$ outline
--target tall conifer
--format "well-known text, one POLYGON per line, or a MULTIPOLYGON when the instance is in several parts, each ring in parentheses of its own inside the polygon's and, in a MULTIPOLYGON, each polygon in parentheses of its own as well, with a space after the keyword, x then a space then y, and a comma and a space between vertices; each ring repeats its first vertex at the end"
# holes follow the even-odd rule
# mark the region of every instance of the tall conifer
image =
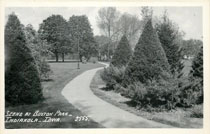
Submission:
POLYGON ((28 104, 37 103, 42 97, 42 90, 40 80, 34 59, 31 54, 30 50, 27 46, 26 41, 23 30, 21 26, 21 24, 17 16, 13 13, 14 14, 9 15, 8 21, 5 28, 5 58, 6 56, 5 63, 5 96, 6 102, 7 102, 14 105, 21 104, 28 104))
POLYGON ((153 28, 151 19, 149 19, 146 24, 139 40, 135 48, 134 53, 126 69, 125 74, 125 79, 124 84, 129 84, 135 81, 139 81, 143 83, 145 83, 149 81, 153 81, 154 79, 158 79, 169 71, 169 65, 164 51, 158 38, 157 34, 153 28))
POLYGON ((132 56, 132 51, 126 36, 124 34, 121 39, 118 46, 117 45, 117 49, 116 49, 112 60, 111 63, 112 64, 117 67, 121 67, 127 65, 128 61, 129 61, 131 56, 132 56))

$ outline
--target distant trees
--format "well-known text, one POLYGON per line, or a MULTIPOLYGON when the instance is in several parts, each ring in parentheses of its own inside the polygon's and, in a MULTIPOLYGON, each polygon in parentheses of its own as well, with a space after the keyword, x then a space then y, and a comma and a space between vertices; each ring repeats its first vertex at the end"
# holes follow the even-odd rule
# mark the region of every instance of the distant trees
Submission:
POLYGON ((5 98, 6 102, 7 102, 14 105, 21 104, 30 104, 37 103, 43 97, 42 93, 42 89, 40 81, 39 74, 37 68, 36 63, 31 53, 31 51, 27 46, 26 38, 19 20, 15 14, 10 14, 5 29, 5 56, 6 54, 5 65, 6 69, 5 70, 5 98))
POLYGON ((153 20, 149 19, 146 24, 144 29, 138 42, 135 48, 134 53, 126 69, 125 74, 125 83, 132 83, 136 81, 139 81, 143 83, 147 83, 149 79, 149 81, 158 80, 161 76, 162 78, 163 74, 168 72, 169 70, 169 65, 167 59, 167 58, 159 40, 156 32, 152 25, 152 21, 153 20))
POLYGON ((165 11, 162 17, 162 18, 161 22, 156 25, 156 27, 157 33, 163 48, 166 54, 167 60, 168 58, 168 62, 170 65, 170 70, 173 75, 177 74, 182 75, 180 74, 183 68, 182 57, 181 53, 181 49, 180 45, 182 44, 178 44, 176 40, 179 38, 179 33, 178 29, 168 17, 167 14, 167 12, 165 11))
POLYGON ((56 60, 57 62, 59 58, 59 54, 63 55, 62 56, 62 60, 64 63, 65 54, 70 53, 78 53, 79 51, 79 55, 80 61, 83 56, 87 59, 88 59, 92 56, 97 56, 98 52, 98 46, 94 39, 93 31, 92 30, 88 19, 86 15, 78 16, 71 16, 68 22, 60 15, 52 15, 43 21, 43 22, 40 26, 39 31, 39 35, 42 40, 46 40, 48 44, 50 44, 49 50, 55 54, 56 60))
POLYGON ((117 67, 127 66, 125 65, 127 65, 129 61, 131 56, 132 56, 132 51, 126 36, 124 34, 121 39, 112 59, 111 64, 117 67))
MULTIPOLYGON (((96 42, 98 45, 98 52, 99 56, 98 54, 99 60, 102 60, 106 54, 107 56, 108 54, 108 45, 107 45, 109 42, 109 38, 103 35, 99 36, 100 35, 97 35, 94 37, 96 42)), ((110 48, 109 52, 112 56, 113 52, 113 48, 110 48)))
POLYGON ((119 13, 116 9, 115 7, 109 7, 105 8, 101 8, 98 12, 97 22, 99 27, 104 34, 108 37, 110 42, 108 44, 108 49, 107 47, 108 53, 108 58, 110 58, 109 51, 110 44, 111 40, 115 35, 116 34, 120 31, 119 30, 116 25, 119 18, 119 13))
POLYGON ((68 29, 69 27, 71 41, 74 46, 73 48, 75 52, 78 52, 78 48, 79 50, 79 55, 80 61, 83 56, 88 60, 89 60, 91 56, 97 56, 98 54, 98 45, 94 38, 93 32, 88 19, 87 16, 84 15, 80 16, 74 16, 74 15, 69 19, 68 24, 68 29))
POLYGON ((148 20, 152 18, 153 12, 152 8, 147 6, 143 6, 141 9, 141 14, 143 23, 143 27, 142 27, 143 29, 146 24, 148 20))
POLYGON ((108 38, 109 38, 109 42, 107 43, 108 57, 112 57, 111 56, 110 52, 109 54, 110 48, 114 48, 113 52, 115 50, 120 40, 123 35, 126 35, 127 38, 131 47, 134 47, 138 40, 139 34, 140 36, 140 31, 142 27, 142 23, 137 16, 126 13, 120 14, 120 13, 116 8, 112 7, 108 7, 106 8, 102 8, 98 11, 97 22, 99 28, 102 34, 108 38))
POLYGON ((121 15, 117 23, 117 24, 119 31, 118 36, 121 37, 125 34, 128 40, 130 45, 133 47, 135 46, 138 40, 140 33, 141 28, 142 30, 142 20, 141 22, 137 16, 126 13, 125 13, 121 15))
POLYGON ((46 19, 40 24, 40 27, 38 31, 39 35, 42 40, 46 40, 50 45, 49 50, 55 54, 56 60, 57 62, 60 54, 62 55, 62 61, 64 61, 64 56, 67 52, 71 51, 71 47, 69 37, 69 30, 67 25, 67 21, 60 15, 53 15, 51 16, 50 16, 46 19))
POLYGON ((204 43, 200 40, 192 39, 188 39, 190 40, 183 40, 182 43, 181 48, 182 46, 182 56, 185 57, 186 55, 186 58, 193 57, 195 57, 198 53, 200 49, 199 49, 203 44, 204 43))

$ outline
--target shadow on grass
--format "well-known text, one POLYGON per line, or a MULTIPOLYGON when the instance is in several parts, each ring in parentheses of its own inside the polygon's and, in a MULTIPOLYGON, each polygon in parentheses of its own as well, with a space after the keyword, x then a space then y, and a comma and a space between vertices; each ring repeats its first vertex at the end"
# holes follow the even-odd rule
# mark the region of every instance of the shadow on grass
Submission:
MULTIPOLYGON (((5 127, 6 129, 27 128, 99 128, 104 127, 91 119, 91 117, 89 121, 84 121, 76 122, 75 119, 78 116, 83 116, 87 115, 85 114, 81 111, 80 111, 76 108, 70 103, 61 94, 62 89, 64 88, 66 84, 80 74, 87 70, 103 66, 99 64, 81 64, 80 69, 74 68, 78 65, 75 63, 64 64, 60 63, 56 64, 57 63, 50 63, 50 66, 53 72, 51 79, 49 79, 44 82, 42 80, 43 92, 44 100, 43 100, 36 104, 28 104, 30 105, 25 104, 17 106, 11 106, 5 107, 5 112, 9 111, 14 112, 20 112, 25 113, 30 111, 31 115, 26 117, 25 116, 21 117, 21 118, 25 119, 26 118, 38 118, 39 122, 11 122, 5 123, 5 127), (63 112, 68 112, 73 116, 60 116, 61 122, 42 122, 45 118, 45 116, 33 116, 33 115, 36 111, 45 112, 51 112, 55 113, 59 110, 63 112)), ((20 118, 20 117, 13 117, 16 118, 20 118)), ((54 116, 51 117, 54 118, 54 116)))
POLYGON ((79 61, 73 60, 66 60, 68 61, 65 60, 64 62, 62 61, 53 61, 49 60, 46 62, 51 63, 76 63, 79 61))
POLYGON ((134 101, 131 100, 129 101, 122 102, 125 104, 129 106, 130 107, 136 107, 137 105, 138 104, 134 101))
POLYGON ((112 91, 113 89, 106 86, 104 87, 99 88, 100 90, 107 91, 112 91))
POLYGON ((50 82, 54 81, 54 79, 50 79, 52 78, 48 79, 42 79, 41 82, 50 82))

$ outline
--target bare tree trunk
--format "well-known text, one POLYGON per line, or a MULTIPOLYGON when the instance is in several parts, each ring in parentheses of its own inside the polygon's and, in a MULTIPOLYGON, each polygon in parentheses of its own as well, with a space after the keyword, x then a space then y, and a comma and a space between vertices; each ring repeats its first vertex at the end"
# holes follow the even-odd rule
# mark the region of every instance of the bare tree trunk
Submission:
POLYGON ((58 55, 57 51, 55 52, 56 62, 58 62, 58 55))
POLYGON ((62 53, 62 62, 64 62, 64 53, 62 53))
POLYGON ((110 57, 110 51, 109 53, 111 40, 110 37, 111 37, 110 34, 111 30, 110 32, 111 28, 110 30, 110 25, 109 23, 108 32, 109 39, 108 48, 108 62, 110 57))

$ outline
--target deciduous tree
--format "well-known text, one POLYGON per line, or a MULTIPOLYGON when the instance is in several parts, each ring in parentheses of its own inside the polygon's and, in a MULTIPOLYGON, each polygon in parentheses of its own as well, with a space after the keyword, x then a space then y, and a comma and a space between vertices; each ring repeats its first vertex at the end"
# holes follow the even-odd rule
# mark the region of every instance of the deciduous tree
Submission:
POLYGON ((120 30, 119 34, 117 35, 121 38, 123 35, 127 35, 126 36, 131 46, 134 47, 136 44, 138 40, 138 38, 140 34, 142 25, 142 20, 141 22, 137 16, 126 13, 125 13, 123 14, 122 14, 118 22, 117 23, 119 24, 117 24, 120 30))
POLYGON ((117 22, 119 18, 120 13, 117 11, 115 7, 109 7, 105 8, 101 8, 98 12, 97 22, 99 27, 104 34, 108 37, 110 41, 108 45, 108 58, 110 58, 109 51, 110 43, 112 39, 115 35, 119 33, 120 30, 118 26, 117 27, 117 22))
POLYGON ((58 62, 59 54, 62 54, 62 59, 64 62, 64 57, 65 53, 67 53, 71 51, 71 44, 69 40, 69 34, 67 22, 61 15, 54 15, 50 16, 41 23, 38 31, 39 33, 39 35, 42 40, 46 40, 50 45, 50 51, 54 53, 56 58, 56 62, 57 60, 58 62))
POLYGON ((78 52, 79 50, 79 53, 80 61, 84 55, 85 56, 88 61, 91 56, 97 56, 98 52, 98 45, 95 40, 94 37, 92 29, 87 16, 84 15, 80 16, 73 16, 69 18, 68 25, 69 28, 71 41, 74 46, 74 52, 78 52))

